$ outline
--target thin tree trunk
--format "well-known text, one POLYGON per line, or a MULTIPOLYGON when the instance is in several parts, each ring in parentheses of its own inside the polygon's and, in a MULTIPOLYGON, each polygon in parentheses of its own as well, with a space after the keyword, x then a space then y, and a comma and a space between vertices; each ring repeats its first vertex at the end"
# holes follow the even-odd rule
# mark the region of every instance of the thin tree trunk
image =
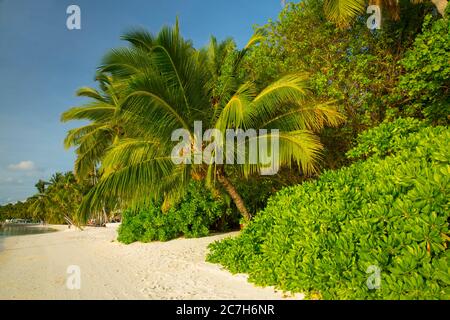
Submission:
POLYGON ((78 225, 71 220, 67 215, 63 215, 64 217, 64 218, 68 224, 77 228, 82 231, 83 231, 83 228, 79 225, 78 225))
POLYGON ((431 0, 431 2, 435 5, 438 12, 444 17, 445 14, 445 10, 448 4, 448 0, 431 0))
POLYGON ((102 208, 103 214, 104 224, 107 225, 105 224, 109 222, 107 213, 106 212, 105 207, 102 208))
POLYGON ((246 223, 250 221, 252 217, 250 213, 248 211, 242 198, 239 194, 236 189, 223 172, 219 172, 217 176, 218 181, 220 182, 230 196, 234 202, 237 208, 246 221, 246 223))

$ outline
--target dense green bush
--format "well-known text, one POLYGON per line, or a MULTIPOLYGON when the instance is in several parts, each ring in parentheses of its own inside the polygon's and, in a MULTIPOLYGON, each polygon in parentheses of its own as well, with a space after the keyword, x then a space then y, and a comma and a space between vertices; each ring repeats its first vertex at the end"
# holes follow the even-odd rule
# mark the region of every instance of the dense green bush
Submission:
POLYGON ((359 161, 343 169, 323 173, 319 179, 294 187, 285 188, 270 199, 268 205, 243 232, 239 237, 211 244, 208 261, 222 264, 231 271, 249 273, 251 282, 261 285, 274 285, 286 291, 301 292, 327 299, 421 299, 450 298, 449 233, 450 167, 450 130, 445 127, 426 127, 412 120, 399 120, 392 124, 385 124, 362 135, 360 140, 368 144, 367 138, 371 137, 373 145, 357 148, 353 155, 369 155, 373 146, 377 146, 377 154, 364 161, 359 161), (370 266, 377 266, 381 271, 381 288, 370 290, 366 282, 371 279, 370 266), (388 134, 397 128, 398 139, 384 139, 388 134))
POLYGON ((400 78, 398 89, 393 96, 401 102, 406 100, 406 105, 400 104, 404 114, 412 116, 420 116, 431 120, 436 123, 450 123, 450 19, 447 18, 450 13, 450 5, 447 9, 447 17, 435 20, 429 15, 425 18, 422 34, 417 36, 411 49, 407 51, 405 56, 400 62, 405 72, 400 78))
POLYGON ((267 202, 271 195, 285 187, 298 184, 304 181, 306 177, 299 174, 299 170, 294 166, 291 168, 280 168, 279 172, 275 175, 271 176, 252 175, 246 179, 240 179, 236 177, 231 178, 238 191, 245 203, 247 208, 253 217, 257 215, 259 211, 265 208, 267 204, 267 202))
POLYGON ((285 7, 276 21, 272 21, 261 27, 267 38, 258 46, 253 47, 245 60, 245 74, 262 86, 284 74, 298 71, 310 73, 310 86, 317 101, 337 100, 341 112, 347 117, 347 124, 340 128, 328 128, 321 133, 321 141, 325 144, 324 164, 325 168, 337 168, 348 163, 344 153, 349 150, 350 144, 358 133, 375 126, 384 120, 386 112, 391 109, 399 110, 391 106, 401 103, 390 101, 390 94, 398 87, 399 79, 403 69, 399 63, 421 29, 424 16, 429 9, 423 5, 411 5, 410 1, 401 1, 402 20, 394 21, 385 18, 382 29, 374 31, 367 28, 365 18, 357 19, 350 28, 340 29, 325 19, 322 0, 304 0, 297 3, 291 3, 285 7))
POLYGON ((123 214, 122 223, 118 231, 118 241, 128 244, 137 241, 146 242, 157 241, 167 241, 183 235, 189 238, 207 236, 211 229, 220 231, 228 229, 229 224, 237 223, 237 217, 233 215, 227 204, 222 198, 214 196, 209 189, 205 188, 201 182, 192 182, 188 191, 182 201, 165 212, 161 211, 161 203, 148 204, 145 209, 135 210, 128 210, 123 214))
POLYGON ((380 157, 384 157, 391 154, 399 149, 403 147, 402 140, 408 139, 409 135, 417 132, 426 127, 426 123, 419 120, 410 118, 406 119, 399 118, 394 122, 385 122, 375 128, 362 133, 357 137, 357 146, 348 152, 347 153, 347 157, 351 159, 364 158, 371 156, 380 157))

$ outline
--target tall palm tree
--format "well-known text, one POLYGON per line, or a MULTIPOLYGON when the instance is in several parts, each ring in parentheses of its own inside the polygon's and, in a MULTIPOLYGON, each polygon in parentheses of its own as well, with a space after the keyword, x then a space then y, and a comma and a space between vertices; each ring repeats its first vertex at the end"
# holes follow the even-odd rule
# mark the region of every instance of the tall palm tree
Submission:
MULTIPOLYGON (((279 129, 279 156, 281 165, 291 165, 292 161, 297 162, 306 175, 316 171, 322 145, 314 133, 327 125, 338 126, 344 119, 331 104, 315 104, 310 98, 307 86, 307 76, 303 74, 287 75, 260 91, 254 84, 240 79, 237 73, 240 61, 248 48, 257 42, 260 35, 254 36, 244 50, 234 50, 230 39, 220 44, 214 38, 206 50, 195 50, 191 43, 180 36, 178 24, 173 28, 165 27, 155 36, 143 30, 132 31, 122 36, 131 46, 113 50, 104 58, 101 71, 128 83, 120 107, 121 124, 126 132, 133 132, 133 136, 122 137, 108 148, 102 160, 102 176, 99 182, 84 199, 80 211, 80 217, 85 219, 90 212, 98 210, 108 201, 114 202, 119 199, 131 206, 144 203, 150 198, 164 197, 166 203, 174 201, 183 195, 191 178, 201 177, 212 184, 218 181, 233 200, 241 214, 248 221, 251 217, 242 199, 229 179, 225 165, 210 163, 197 164, 193 163, 174 164, 172 152, 177 143, 172 140, 172 133, 181 128, 188 132, 189 145, 197 146, 196 153, 201 154, 205 146, 199 142, 202 138, 195 130, 194 121, 201 121, 205 129, 216 128, 225 136, 225 129, 279 129)), ((262 170, 263 164, 249 164, 246 156, 246 163, 237 166, 237 172, 244 177, 262 170)), ((267 138, 273 139, 272 133, 268 133, 267 138)))
MULTIPOLYGON (((366 0, 324 0, 324 11, 327 18, 331 21, 342 27, 348 26, 357 16, 365 13, 367 2, 366 0)), ((394 19, 399 19, 399 0, 369 0, 368 3, 378 5, 394 19)), ((430 0, 435 6, 441 16, 445 16, 445 10, 449 0, 430 0)), ((412 3, 418 3, 425 2, 425 0, 411 0, 412 3)))
POLYGON ((55 174, 51 179, 52 184, 49 186, 47 195, 53 203, 52 210, 54 215, 64 219, 68 224, 75 225, 75 214, 82 199, 82 185, 77 182, 75 175, 71 171, 64 174, 55 174))
POLYGON ((38 193, 44 193, 45 191, 45 189, 48 183, 43 180, 40 179, 35 185, 35 186, 38 191, 38 193))
POLYGON ((48 213, 49 209, 49 204, 48 199, 45 194, 46 193, 40 193, 30 198, 30 205, 28 208, 28 210, 35 219, 38 219, 42 221, 47 221, 46 217, 48 213))
POLYGON ((51 183, 40 179, 35 185, 35 186, 38 191, 36 195, 30 198, 30 205, 27 210, 32 214, 33 217, 40 220, 45 221, 47 215, 50 210, 51 204, 50 200, 46 194, 47 188, 51 183))
POLYGON ((76 213, 83 194, 85 192, 83 183, 79 183, 72 172, 64 173, 55 173, 48 182, 40 180, 36 185, 39 193, 33 197, 29 199, 30 203, 28 210, 35 218, 56 223, 61 223, 66 222, 71 224, 75 224, 76 213))

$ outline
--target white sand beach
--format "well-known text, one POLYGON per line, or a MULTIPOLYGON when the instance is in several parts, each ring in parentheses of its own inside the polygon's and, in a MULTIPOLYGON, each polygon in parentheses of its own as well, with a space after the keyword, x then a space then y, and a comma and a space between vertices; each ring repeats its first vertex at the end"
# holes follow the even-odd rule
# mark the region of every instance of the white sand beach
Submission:
POLYGON ((279 299, 284 297, 283 293, 270 288, 259 288, 248 282, 245 275, 233 275, 219 266, 205 262, 208 243, 237 234, 232 233, 197 239, 178 239, 164 243, 135 243, 127 246, 117 242, 115 228, 87 228, 83 231, 69 229, 65 226, 54 226, 62 231, 52 233, 2 238, 0 245, 0 299, 279 299), (79 290, 68 290, 66 283, 68 275, 67 268, 71 265, 79 266, 81 273, 81 286, 79 290))

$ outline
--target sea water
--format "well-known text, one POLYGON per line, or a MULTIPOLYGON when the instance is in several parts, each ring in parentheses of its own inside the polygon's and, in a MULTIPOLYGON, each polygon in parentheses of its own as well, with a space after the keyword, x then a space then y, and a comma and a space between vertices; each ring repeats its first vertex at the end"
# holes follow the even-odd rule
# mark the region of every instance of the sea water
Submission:
POLYGON ((57 231, 57 230, 47 227, 38 225, 14 224, 7 224, 0 227, 0 237, 17 236, 24 235, 39 234, 53 232, 57 231))

